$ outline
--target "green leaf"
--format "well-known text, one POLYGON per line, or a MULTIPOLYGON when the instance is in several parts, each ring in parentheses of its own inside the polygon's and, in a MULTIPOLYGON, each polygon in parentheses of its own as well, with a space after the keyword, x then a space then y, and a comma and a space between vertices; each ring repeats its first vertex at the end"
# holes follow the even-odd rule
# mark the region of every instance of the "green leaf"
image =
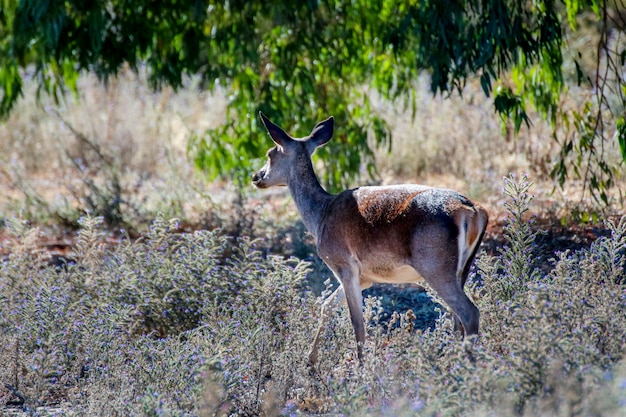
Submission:
POLYGON ((486 72, 481 75, 480 80, 481 86, 486 96, 488 97, 490 96, 491 88, 491 83, 489 74, 486 72))
POLYGON ((578 61, 579 60, 574 60, 575 68, 576 68, 577 84, 579 86, 581 85, 583 80, 585 77, 585 76, 578 61))
POLYGON ((622 162, 626 162, 626 116, 622 115, 621 117, 616 120, 617 132, 617 139, 621 150, 622 162))

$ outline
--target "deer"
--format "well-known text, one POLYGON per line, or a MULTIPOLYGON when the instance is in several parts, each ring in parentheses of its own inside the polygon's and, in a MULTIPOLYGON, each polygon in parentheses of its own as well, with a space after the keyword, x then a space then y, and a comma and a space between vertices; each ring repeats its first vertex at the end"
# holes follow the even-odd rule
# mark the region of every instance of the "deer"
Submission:
POLYGON ((363 186, 331 195, 322 187, 315 173, 311 157, 316 149, 326 144, 333 136, 334 120, 332 116, 316 124, 309 135, 303 138, 293 138, 260 112, 260 118, 275 146, 268 150, 266 164, 252 176, 252 184, 260 189, 277 186, 287 186, 307 231, 315 237, 317 253, 339 281, 339 286, 322 303, 319 323, 308 354, 308 367, 313 370, 317 362, 320 341, 332 313, 345 299, 356 340, 357 359, 363 365, 366 332, 363 313, 363 290, 377 283, 397 284, 426 282, 452 311, 456 329, 460 330, 464 338, 479 334, 479 311, 463 290, 488 222, 487 211, 456 191, 414 184, 363 186))

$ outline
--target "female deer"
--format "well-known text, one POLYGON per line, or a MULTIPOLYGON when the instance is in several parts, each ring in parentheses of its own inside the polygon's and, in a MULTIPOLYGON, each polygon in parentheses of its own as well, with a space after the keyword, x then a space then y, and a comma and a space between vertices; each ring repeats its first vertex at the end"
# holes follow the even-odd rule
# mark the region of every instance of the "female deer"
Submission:
POLYGON ((332 138, 334 121, 332 117, 317 124, 309 136, 300 139, 292 138, 260 112, 260 117, 276 146, 267 151, 268 162, 253 176, 253 184, 260 188, 287 185, 306 227, 317 240, 317 253, 333 272, 341 285, 323 304, 321 318, 309 355, 309 366, 314 366, 317 360, 320 337, 330 314, 345 296, 356 338, 358 359, 362 363, 365 334, 361 291, 375 283, 413 283, 425 280, 450 307, 466 336, 477 334, 479 327, 479 311, 462 290, 487 225, 488 216, 486 211, 455 191, 421 185, 367 186, 344 191, 335 195, 327 193, 321 186, 314 172, 311 157, 316 148, 328 142, 332 138))

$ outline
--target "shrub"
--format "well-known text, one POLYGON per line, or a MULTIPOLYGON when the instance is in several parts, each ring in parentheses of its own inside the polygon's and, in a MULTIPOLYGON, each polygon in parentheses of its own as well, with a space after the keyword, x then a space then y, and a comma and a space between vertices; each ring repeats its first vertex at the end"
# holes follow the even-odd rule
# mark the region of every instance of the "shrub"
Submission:
POLYGON ((611 233, 583 251, 556 253, 548 274, 535 268, 534 231, 525 227, 530 185, 525 177, 506 179, 510 213, 506 243, 496 257, 480 256, 478 271, 470 277, 468 289, 481 311, 481 337, 463 342, 454 331, 449 315, 443 311, 432 328, 420 328, 412 311, 392 314, 388 324, 380 299, 369 297, 364 301, 368 336, 365 343, 366 361, 360 368, 355 358, 354 337, 345 308, 333 315, 324 334, 317 371, 310 374, 305 364, 323 296, 316 297, 309 289, 310 264, 294 258, 269 256, 251 238, 228 238, 218 231, 178 232, 176 221, 158 217, 144 236, 134 242, 128 238, 112 248, 103 248, 99 218, 82 218, 73 262, 61 267, 47 265, 36 245, 39 232, 16 220, 8 220, 10 250, 0 267, 0 401, 36 415, 47 411, 62 415, 161 416, 268 416, 325 413, 360 416, 623 415, 626 392, 623 351, 626 344, 626 219, 605 223, 611 233))

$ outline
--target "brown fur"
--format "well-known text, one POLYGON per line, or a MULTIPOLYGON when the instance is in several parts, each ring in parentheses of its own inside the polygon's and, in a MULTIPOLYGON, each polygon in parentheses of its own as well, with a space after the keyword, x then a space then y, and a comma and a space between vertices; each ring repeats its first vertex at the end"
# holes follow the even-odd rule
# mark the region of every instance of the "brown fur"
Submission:
POLYGON ((465 294, 463 288, 486 227, 488 218, 486 211, 455 191, 412 184, 376 187, 361 187, 334 195, 329 194, 321 187, 313 170, 310 157, 316 147, 324 145, 332 136, 333 118, 320 122, 306 139, 294 139, 262 115, 262 120, 277 146, 268 151, 268 163, 253 177, 253 182, 259 189, 282 184, 288 186, 307 229, 317 238, 317 252, 342 284, 324 303, 320 325, 314 339, 309 358, 311 366, 317 361, 318 345, 325 322, 332 310, 345 295, 357 342, 358 357, 362 360, 362 345, 365 339, 361 290, 375 283, 407 283, 425 280, 451 308, 466 335, 478 334, 479 316, 478 310, 465 294))
POLYGON ((414 197, 425 189, 420 188, 412 189, 401 187, 362 187, 352 192, 357 202, 358 210, 362 217, 370 224, 385 223, 389 223, 393 221, 398 217, 406 213, 414 197))

